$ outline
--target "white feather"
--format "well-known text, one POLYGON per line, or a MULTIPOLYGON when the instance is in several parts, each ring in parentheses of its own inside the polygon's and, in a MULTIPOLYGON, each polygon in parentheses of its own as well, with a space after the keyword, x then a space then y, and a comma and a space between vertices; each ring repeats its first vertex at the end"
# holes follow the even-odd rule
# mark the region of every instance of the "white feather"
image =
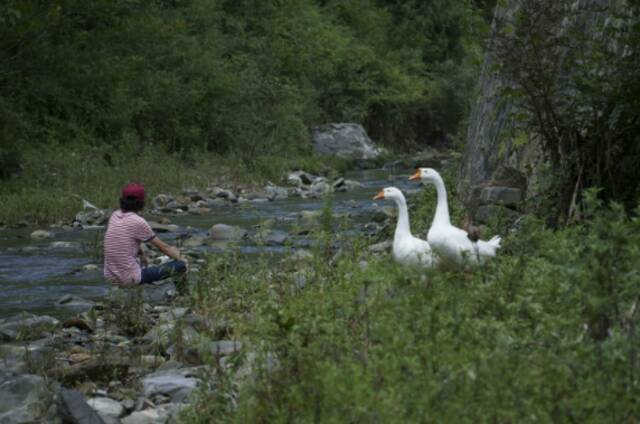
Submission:
POLYGON ((474 243, 470 240, 466 231, 454 226, 450 222, 446 190, 444 182, 438 172, 430 168, 420 168, 420 174, 421 180, 426 183, 432 183, 437 189, 437 204, 436 211, 427 239, 431 246, 445 263, 458 267, 464 266, 465 264, 482 265, 489 259, 496 256, 496 250, 500 248, 501 236, 495 236, 488 241, 480 240, 474 243))
POLYGON ((410 230, 409 217, 405 198, 401 191, 394 187, 383 188, 384 199, 393 200, 398 207, 398 220, 395 231, 392 249, 394 259, 398 262, 404 265, 431 267, 436 264, 436 258, 428 242, 413 236, 410 230))

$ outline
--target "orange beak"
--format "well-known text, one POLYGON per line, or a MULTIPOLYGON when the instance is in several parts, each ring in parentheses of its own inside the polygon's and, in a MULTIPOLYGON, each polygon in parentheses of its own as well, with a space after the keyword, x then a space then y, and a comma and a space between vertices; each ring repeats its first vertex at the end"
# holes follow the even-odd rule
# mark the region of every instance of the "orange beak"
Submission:
POLYGON ((421 173, 420 169, 417 169, 414 174, 409 177, 409 180, 416 181, 420 180, 421 178, 421 173))
POLYGON ((384 199, 385 198, 384 193, 385 192, 381 190, 373 199, 374 200, 384 199))

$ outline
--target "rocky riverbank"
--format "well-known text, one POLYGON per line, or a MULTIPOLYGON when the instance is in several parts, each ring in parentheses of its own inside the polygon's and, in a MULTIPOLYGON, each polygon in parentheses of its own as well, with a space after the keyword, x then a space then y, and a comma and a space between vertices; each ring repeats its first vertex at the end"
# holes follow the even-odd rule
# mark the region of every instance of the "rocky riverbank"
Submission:
MULTIPOLYGON (((236 384, 249 374, 255 351, 243 340, 236 340, 234 329, 228 324, 197 314, 191 297, 179 297, 172 282, 132 290, 112 290, 103 298, 89 301, 74 295, 64 295, 54 304, 68 312, 55 316, 23 314, 0 320, 0 359, 3 365, 0 378, 0 405, 0 422, 83 422, 81 416, 99 416, 103 422, 141 423, 173 421, 190 399, 190 394, 222 373, 236 384), (242 364, 231 371, 230 364, 242 364)), ((421 190, 406 181, 406 170, 427 163, 440 168, 449 165, 447 156, 430 155, 399 160, 385 164, 374 182, 316 175, 301 171, 289 173, 286 186, 268 184, 259 190, 214 186, 203 189, 188 188, 177 194, 161 194, 152 198, 147 216, 156 232, 170 237, 191 260, 191 279, 198 284, 202 270, 208 266, 207 256, 221 246, 247 244, 293 252, 293 262, 305 262, 311 254, 306 250, 313 242, 312 235, 322 214, 323 195, 333 193, 341 199, 338 209, 334 203, 332 213, 335 224, 349 217, 349 231, 369 236, 369 245, 358 266, 367 267, 367 257, 388 253, 391 244, 385 235, 393 225, 395 213, 394 206, 370 201, 372 194, 384 185, 400 185, 410 198, 421 190), (221 218, 221 210, 236 216, 244 206, 251 204, 257 218, 251 218, 252 225, 238 225, 221 218), (293 205, 287 214, 279 209, 264 217, 259 211, 279 203, 293 205), (210 215, 217 219, 202 230, 183 225, 192 219, 209 221, 210 215), (402 175, 389 179, 395 170, 401 170, 402 175), (309 209, 298 208, 300 204, 315 206, 309 209)), ((79 248, 80 243, 57 239, 61 233, 88 234, 104 225, 110 212, 85 202, 85 208, 66 226, 30 231, 32 245, 16 249, 21 252, 28 248, 31 255, 79 248)), ((294 267, 288 276, 300 290, 314 279, 306 268, 294 267)), ((158 264, 168 259, 149 250, 150 263, 158 264)), ((99 267, 91 262, 77 271, 98 272, 99 267)), ((503 194, 491 192, 487 199, 502 199, 503 194)))
POLYGON ((91 309, 72 318, 61 320, 48 316, 24 314, 0 321, 1 358, 0 383, 0 423, 44 422, 53 423, 150 423, 175 421, 177 414, 189 401, 189 395, 206 379, 215 378, 216 369, 211 364, 224 367, 231 357, 246 348, 240 341, 227 339, 233 330, 221 322, 213 322, 195 313, 186 305, 188 299, 177 297, 172 281, 162 284, 127 290, 113 289, 105 300, 94 304, 91 309))

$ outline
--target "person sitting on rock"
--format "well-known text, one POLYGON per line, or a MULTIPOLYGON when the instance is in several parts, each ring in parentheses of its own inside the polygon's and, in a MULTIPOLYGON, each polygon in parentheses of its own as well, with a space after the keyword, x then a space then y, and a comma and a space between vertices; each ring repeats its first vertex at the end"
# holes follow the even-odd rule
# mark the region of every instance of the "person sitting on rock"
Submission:
POLYGON ((178 249, 165 243, 156 236, 147 221, 138 214, 145 206, 145 194, 144 185, 131 183, 123 187, 120 202, 120 209, 115 211, 110 217, 104 239, 104 276, 107 280, 123 286, 151 283, 175 275, 183 277, 187 272, 187 262, 181 255, 178 249), (149 243, 174 260, 157 267, 147 267, 146 260, 141 249, 142 242, 149 243))

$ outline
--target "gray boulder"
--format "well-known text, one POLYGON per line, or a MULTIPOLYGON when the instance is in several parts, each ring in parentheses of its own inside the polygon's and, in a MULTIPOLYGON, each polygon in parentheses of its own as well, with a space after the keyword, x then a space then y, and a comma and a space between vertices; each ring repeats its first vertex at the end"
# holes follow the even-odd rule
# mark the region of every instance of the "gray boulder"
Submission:
POLYGON ((228 224, 216 224, 209 229, 209 237, 213 240, 231 240, 229 241, 239 240, 246 235, 246 231, 239 227, 227 225, 228 224))
POLYGON ((44 230, 34 230, 29 236, 33 239, 44 239, 52 237, 52 233, 48 231, 44 230))
POLYGON ((60 415, 65 423, 82 424, 88 423, 103 424, 104 421, 98 413, 88 405, 82 394, 76 390, 71 390, 62 388, 60 391, 58 401, 58 411, 60 415))
POLYGON ((151 397, 158 394, 169 396, 173 402, 183 402, 189 394, 197 388, 199 381, 192 369, 178 369, 176 370, 159 371, 145 376, 142 381, 144 396, 151 397))
POLYGON ((50 244, 51 249, 72 249, 79 248, 80 244, 78 243, 66 241, 55 241, 50 244))
POLYGON ((182 246, 186 248, 195 248, 203 246, 207 240, 203 237, 197 236, 193 236, 186 239, 182 242, 182 246))
POLYGON ((106 224, 111 214, 111 210, 107 210, 93 209, 95 210, 84 211, 77 213, 74 221, 76 225, 79 225, 84 228, 87 227, 100 226, 106 224))
POLYGON ((297 187, 311 185, 316 178, 312 175, 306 172, 302 171, 295 171, 290 174, 287 178, 288 183, 297 187))
POLYGON ((183 188, 182 195, 186 197, 195 202, 200 200, 204 198, 204 197, 199 191, 199 190, 193 187, 189 187, 184 189, 183 188))
POLYGON ((134 412, 121 420, 121 424, 158 424, 168 422, 174 423, 175 422, 180 422, 175 418, 185 406, 185 404, 179 403, 178 404, 172 403, 159 405, 153 408, 148 408, 134 412))
POLYGON ((331 186, 326 180, 326 179, 320 177, 315 180, 310 188, 310 190, 313 194, 318 195, 324 195, 324 194, 332 191, 332 187, 331 186))
POLYGON ((174 232, 178 231, 180 227, 178 225, 172 224, 163 224, 153 221, 148 221, 148 223, 154 232, 159 233, 165 233, 174 232))
POLYGON ((314 149, 317 153, 355 159, 372 159, 377 157, 381 152, 369 138, 364 129, 361 125, 352 123, 335 123, 320 126, 312 129, 312 141, 314 149))
POLYGON ((264 187, 265 194, 272 200, 282 200, 288 198, 288 189, 270 184, 264 187))
POLYGON ((87 401, 88 405, 98 413, 102 418, 106 420, 114 418, 119 418, 125 413, 125 409, 121 403, 117 401, 107 397, 94 397, 87 401))
POLYGON ((157 209, 162 209, 166 207, 169 203, 175 199, 173 196, 165 194, 159 194, 154 198, 152 202, 153 206, 157 209))
POLYGON ((225 199, 232 202, 237 202, 238 200, 237 196, 232 191, 227 189, 223 189, 219 187, 214 187, 207 190, 215 197, 225 199))
POLYGON ((58 307, 63 307, 67 308, 87 310, 92 308, 95 304, 94 302, 87 300, 75 295, 69 294, 65 294, 54 303, 58 307))
POLYGON ((39 316, 27 313, 23 313, 16 316, 0 322, 0 341, 29 340, 35 340, 46 336, 48 332, 58 325, 59 321, 53 317, 47 316, 39 316))
POLYGON ((362 183, 352 180, 347 180, 343 178, 340 178, 333 182, 332 186, 334 191, 339 192, 344 192, 351 191, 355 189, 365 187, 362 183))
POLYGON ((224 199, 220 198, 207 198, 205 200, 207 207, 212 208, 223 206, 225 206, 227 203, 224 199))
POLYGON ((41 377, 36 375, 25 374, 4 381, 0 383, 0 423, 5 424, 37 422, 42 418, 48 407, 48 402, 49 398, 45 380, 41 377))
POLYGON ((263 239, 264 243, 268 246, 281 246, 285 244, 289 237, 289 235, 287 232, 279 230, 273 230, 268 233, 263 239))
POLYGON ((166 302, 173 299, 177 293, 175 284, 169 280, 162 280, 162 282, 151 284, 144 284, 140 286, 142 289, 142 294, 144 301, 150 304, 158 304, 166 302))

